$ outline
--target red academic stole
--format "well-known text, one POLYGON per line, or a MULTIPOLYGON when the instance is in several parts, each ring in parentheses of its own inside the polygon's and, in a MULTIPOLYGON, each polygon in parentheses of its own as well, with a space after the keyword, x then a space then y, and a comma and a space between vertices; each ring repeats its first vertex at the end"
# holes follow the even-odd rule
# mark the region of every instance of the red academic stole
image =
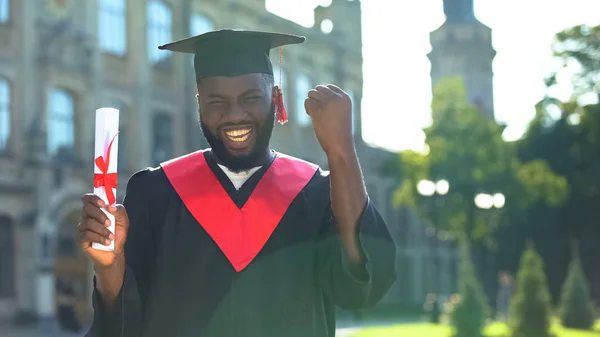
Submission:
POLYGON ((241 209, 233 202, 206 162, 203 151, 198 151, 161 164, 167 177, 186 207, 222 251, 237 272, 249 265, 262 249, 278 225, 291 203, 312 178, 317 170, 317 166, 279 153, 256 186, 250 197, 241 209))

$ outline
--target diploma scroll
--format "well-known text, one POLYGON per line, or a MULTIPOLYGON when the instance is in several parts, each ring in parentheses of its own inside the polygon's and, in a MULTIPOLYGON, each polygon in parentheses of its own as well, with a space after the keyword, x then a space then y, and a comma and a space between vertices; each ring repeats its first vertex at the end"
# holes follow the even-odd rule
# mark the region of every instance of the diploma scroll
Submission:
MULTIPOLYGON (((117 182, 118 139, 119 127, 119 110, 112 108, 100 108, 96 110, 95 131, 94 179, 94 194, 101 198, 108 206, 116 202, 117 182)), ((107 251, 114 251, 114 239, 108 245, 93 243, 91 248, 107 251)), ((114 235, 115 232, 115 217, 105 209, 101 208, 111 222, 109 229, 114 235)))

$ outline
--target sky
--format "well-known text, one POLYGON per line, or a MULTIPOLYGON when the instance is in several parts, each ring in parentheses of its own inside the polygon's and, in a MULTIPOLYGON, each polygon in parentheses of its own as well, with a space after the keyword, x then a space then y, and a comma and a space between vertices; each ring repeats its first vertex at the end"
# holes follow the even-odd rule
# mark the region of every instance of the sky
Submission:
MULTIPOLYGON (((363 71, 364 80, 362 110, 363 139, 370 145, 396 151, 422 148, 424 139, 422 130, 430 121, 430 105, 431 97, 430 64, 425 55, 431 50, 428 33, 440 26, 445 20, 441 0, 362 0, 363 56, 364 60, 363 71)), ((600 0, 475 0, 474 5, 476 18, 493 30, 493 45, 497 53, 493 64, 494 76, 494 107, 497 120, 508 125, 504 135, 506 140, 514 140, 521 136, 534 114, 534 105, 544 96, 543 78, 559 67, 560 63, 552 58, 551 45, 554 35, 565 28, 580 24, 600 25, 600 0)), ((308 27, 313 25, 313 9, 318 5, 328 6, 332 0, 266 0, 267 8, 270 12, 308 27)), ((569 97, 569 75, 565 72, 559 79, 559 86, 552 94, 564 99, 569 97)))

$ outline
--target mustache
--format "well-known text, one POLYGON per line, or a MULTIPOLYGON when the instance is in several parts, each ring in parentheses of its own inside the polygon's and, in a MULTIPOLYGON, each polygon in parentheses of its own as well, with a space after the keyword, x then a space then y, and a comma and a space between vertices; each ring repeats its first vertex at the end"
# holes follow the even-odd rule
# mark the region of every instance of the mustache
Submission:
POLYGON ((246 126, 250 125, 257 128, 258 124, 254 121, 247 120, 249 121, 233 122, 227 122, 222 124, 217 127, 217 130, 222 131, 225 129, 234 129, 237 127, 242 126, 246 126))

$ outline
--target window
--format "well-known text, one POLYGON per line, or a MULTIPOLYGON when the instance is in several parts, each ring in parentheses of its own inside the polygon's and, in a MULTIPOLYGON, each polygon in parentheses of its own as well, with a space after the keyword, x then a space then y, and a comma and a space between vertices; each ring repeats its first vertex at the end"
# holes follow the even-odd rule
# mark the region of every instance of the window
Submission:
POLYGON ((14 251, 13 228, 11 219, 0 215, 0 298, 12 296, 14 293, 14 251))
POLYGON ((353 91, 349 90, 348 93, 352 101, 352 134, 354 135, 355 133, 357 120, 358 116, 357 115, 357 111, 359 110, 359 106, 360 102, 358 102, 355 98, 353 91))
POLYGON ((0 0, 0 23, 6 23, 9 21, 10 15, 10 0, 0 0))
POLYGON ((305 74, 299 74, 296 80, 296 108, 295 115, 299 125, 304 126, 308 126, 311 122, 311 118, 306 113, 304 105, 304 101, 307 96, 311 86, 310 80, 305 74))
POLYGON ((152 159, 155 165, 173 158, 172 129, 172 117, 165 113, 159 113, 154 116, 152 128, 153 132, 153 138, 152 159))
POLYGON ((128 137, 127 128, 127 118, 125 109, 124 104, 117 100, 110 100, 106 107, 114 108, 119 110, 119 130, 120 132, 117 138, 118 148, 118 160, 117 158, 119 168, 126 168, 128 154, 126 146, 128 137))
POLYGON ((163 50, 159 50, 158 46, 172 41, 172 15, 171 10, 163 1, 157 0, 152 0, 148 2, 147 15, 148 35, 147 39, 148 45, 148 56, 151 63, 158 63, 165 60, 170 55, 170 51, 163 50))
POLYGON ((48 137, 47 142, 47 150, 50 155, 53 156, 64 150, 68 151, 71 150, 74 144, 74 104, 72 96, 62 89, 55 89, 50 92, 48 99, 48 109, 47 116, 48 128, 47 133, 48 137))
POLYGON ((126 53, 126 37, 127 33, 126 24, 126 0, 99 0, 99 13, 98 24, 99 22, 98 32, 99 42, 101 50, 107 52, 122 56, 126 53))
POLYGON ((190 19, 190 35, 193 36, 199 35, 213 30, 214 26, 213 22, 205 16, 198 14, 193 14, 190 19))
POLYGON ((0 152, 8 151, 8 143, 10 135, 11 129, 11 115, 10 110, 11 96, 9 82, 1 78, 0 79, 0 152))

